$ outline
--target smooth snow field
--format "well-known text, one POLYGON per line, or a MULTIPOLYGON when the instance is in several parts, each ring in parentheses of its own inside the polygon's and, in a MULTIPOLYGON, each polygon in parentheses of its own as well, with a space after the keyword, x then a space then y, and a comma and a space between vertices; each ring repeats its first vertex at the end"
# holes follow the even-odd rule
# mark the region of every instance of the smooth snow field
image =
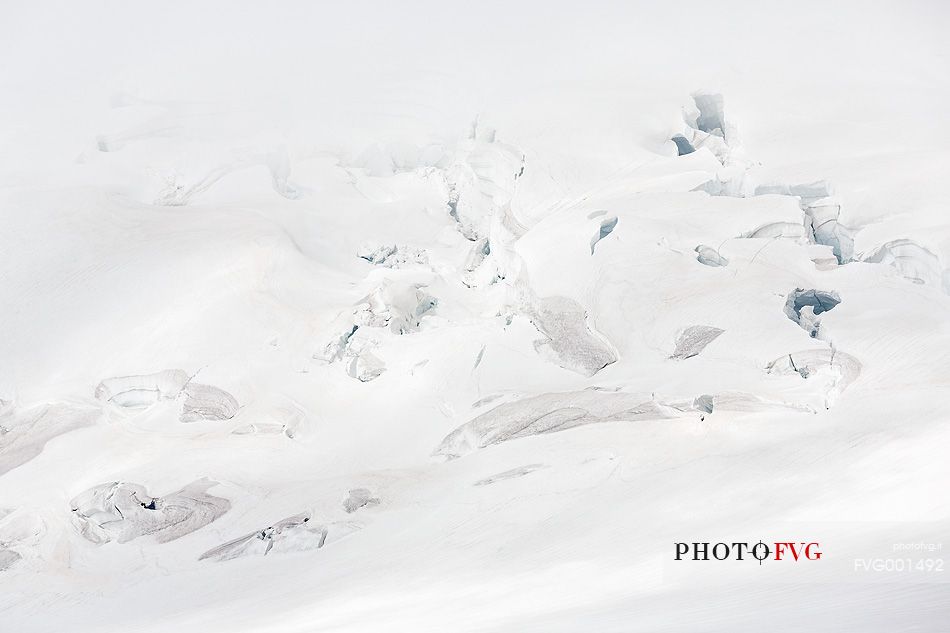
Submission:
POLYGON ((941 1, 399 2, 0 2, 0 633, 369 633, 950 632, 950 4, 941 1), (770 547, 760 562, 740 545, 770 547))

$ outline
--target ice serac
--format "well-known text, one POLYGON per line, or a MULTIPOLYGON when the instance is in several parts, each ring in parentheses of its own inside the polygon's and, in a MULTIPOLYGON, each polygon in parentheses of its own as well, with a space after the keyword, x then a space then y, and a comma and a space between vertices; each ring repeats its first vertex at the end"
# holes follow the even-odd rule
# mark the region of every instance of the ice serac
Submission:
MULTIPOLYGON (((943 286, 947 274, 941 265, 940 260, 933 252, 916 242, 908 239, 896 239, 882 245, 861 258, 863 262, 886 264, 892 266, 899 274, 913 283, 933 285, 937 287, 943 286)), ((943 288, 949 293, 949 288, 943 288)))
POLYGON ((618 224, 618 217, 610 217, 602 220, 597 231, 591 240, 591 254, 594 254, 597 243, 602 240, 610 234, 618 224))
POLYGON ((540 332, 547 337, 534 343, 538 351, 548 347, 556 356, 561 366, 586 376, 591 376, 617 360, 615 353, 600 337, 592 332, 588 325, 586 310, 578 303, 572 299, 560 296, 551 296, 540 299, 533 321, 540 332))
MULTIPOLYGON (((740 237, 753 238, 783 238, 806 239, 812 243, 831 247, 837 265, 849 263, 853 259, 855 229, 846 226, 840 221, 841 205, 834 199, 831 184, 823 180, 798 184, 775 183, 757 184, 751 172, 752 165, 736 160, 733 154, 720 151, 718 155, 725 165, 724 174, 707 181, 694 189, 715 196, 747 197, 773 195, 796 197, 802 213, 802 223, 776 222, 766 223, 740 237)), ((700 112, 694 124, 694 135, 711 134, 715 139, 727 137, 721 95, 693 95, 700 112)))
POLYGON ((460 426, 444 438, 434 452, 436 456, 453 459, 489 446, 529 436, 559 432, 583 425, 608 422, 626 422, 677 417, 681 410, 657 402, 649 396, 619 392, 607 393, 591 390, 576 392, 552 393, 535 396, 500 405, 460 426))
POLYGON ((352 513, 364 507, 378 505, 380 500, 368 489, 364 488, 356 488, 348 491, 344 498, 342 503, 344 510, 348 513, 352 513))
POLYGON ((695 149, 687 138, 681 134, 677 134, 671 138, 675 145, 679 156, 687 155, 695 152, 695 149))
POLYGON ((340 360, 345 361, 347 375, 362 382, 369 382, 377 378, 385 372, 386 366, 385 361, 372 351, 379 345, 378 341, 372 338, 354 336, 360 329, 360 325, 353 325, 350 329, 335 337, 325 346, 322 354, 314 354, 314 358, 321 358, 330 364, 340 360))
POLYGON ((714 396, 708 394, 704 394, 694 398, 692 405, 693 408, 704 413, 711 414, 715 408, 715 400, 714 396))
POLYGON ((722 329, 711 326, 698 325, 688 327, 679 335, 674 351, 670 358, 683 360, 700 354, 707 346, 724 332, 722 329))
POLYGON ((862 369, 860 361, 852 355, 831 348, 804 350, 783 355, 767 365, 766 370, 771 375, 797 375, 804 379, 824 384, 825 402, 826 409, 831 406, 845 389, 860 376, 862 369))
POLYGON ((675 145, 679 156, 687 155, 704 148, 710 151, 724 165, 731 163, 734 129, 729 129, 725 120, 723 95, 717 93, 697 92, 692 95, 693 104, 684 109, 684 125, 681 132, 673 134, 670 139, 675 145))
POLYGON ((281 520, 268 527, 249 533, 207 551, 199 557, 199 560, 225 561, 248 556, 264 556, 269 554, 318 549, 324 546, 329 532, 328 525, 313 523, 309 512, 305 512, 281 520))
POLYGON ((798 288, 788 295, 784 310, 789 319, 796 323, 805 330, 814 338, 818 337, 820 326, 820 315, 832 309, 842 302, 837 292, 798 288))
POLYGON ((215 386, 191 382, 192 378, 184 370, 172 369, 149 374, 133 375, 109 378, 100 382, 95 391, 96 398, 127 409, 139 409, 148 407, 162 400, 174 400, 183 395, 182 410, 179 418, 181 422, 193 422, 201 420, 227 420, 233 418, 239 408, 239 404, 231 394, 215 386))
POLYGON ((214 521, 230 509, 230 500, 212 495, 206 492, 218 483, 205 479, 192 482, 180 490, 158 497, 149 496, 144 486, 132 483, 116 482, 103 483, 78 495, 70 502, 74 526, 84 538, 94 543, 100 544, 112 541, 123 543, 145 536, 151 536, 160 544, 179 538, 197 530, 214 521))
POLYGON ((425 285, 395 281, 386 281, 359 302, 354 311, 354 322, 355 326, 380 327, 387 328, 393 333, 399 335, 410 333, 418 329, 423 317, 437 306, 437 300, 426 292, 425 285))
POLYGON ((369 382, 379 377, 385 372, 386 366, 385 362, 371 351, 365 347, 361 349, 354 346, 350 348, 349 361, 347 368, 347 375, 362 382, 369 382))
POLYGON ((705 245, 700 244, 694 249, 697 254, 696 259, 702 264, 713 267, 723 267, 728 265, 728 259, 721 256, 717 250, 705 245))
POLYGON ((162 399, 175 399, 189 380, 189 376, 185 371, 178 369, 171 369, 149 374, 122 376, 105 379, 99 383, 95 390, 95 397, 122 407, 136 408, 149 406, 162 399))
POLYGON ((442 172, 447 194, 448 214, 456 221, 459 232, 468 240, 475 241, 485 237, 491 237, 491 224, 502 216, 514 193, 516 182, 524 172, 524 154, 515 147, 498 140, 494 129, 474 121, 467 139, 460 142, 450 164, 442 172))
POLYGON ((402 268, 417 265, 427 265, 429 261, 428 256, 425 250, 404 245, 388 244, 380 244, 368 242, 361 244, 357 252, 357 256, 374 265, 389 268, 402 268))
POLYGON ((406 335, 418 331, 424 318, 438 306, 438 300, 427 292, 425 284, 398 280, 386 279, 360 300, 350 310, 339 314, 330 327, 335 334, 314 357, 330 363, 344 360, 347 375, 362 382, 371 382, 386 371, 386 362, 377 351, 382 344, 377 335, 384 340, 388 337, 406 335))
POLYGON ((829 201, 809 205, 803 208, 809 224, 815 243, 832 247, 833 253, 839 264, 844 264, 851 261, 854 253, 854 231, 840 223, 840 206, 835 203, 829 201))
POLYGON ((697 92, 693 94, 694 102, 699 111, 699 115, 696 120, 696 128, 701 131, 726 138, 726 127, 724 107, 724 99, 722 95, 717 93, 697 92))
POLYGON ((817 244, 831 247, 838 264, 845 264, 852 260, 854 253, 854 240, 855 230, 840 223, 841 207, 834 198, 832 185, 823 179, 815 182, 788 185, 784 184, 767 184, 756 187, 755 195, 777 194, 797 197, 803 214, 804 225, 808 232, 810 240, 817 244))

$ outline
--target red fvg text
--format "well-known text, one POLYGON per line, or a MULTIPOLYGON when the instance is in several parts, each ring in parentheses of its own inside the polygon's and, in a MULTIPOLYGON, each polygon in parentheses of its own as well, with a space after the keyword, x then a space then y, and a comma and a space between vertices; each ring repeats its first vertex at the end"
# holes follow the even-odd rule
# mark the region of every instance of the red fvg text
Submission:
POLYGON ((746 542, 719 543, 701 542, 675 542, 675 560, 723 560, 732 559, 737 560, 754 559, 761 563, 766 560, 816 561, 821 559, 820 542, 780 542, 766 543, 761 540, 753 544, 746 542))

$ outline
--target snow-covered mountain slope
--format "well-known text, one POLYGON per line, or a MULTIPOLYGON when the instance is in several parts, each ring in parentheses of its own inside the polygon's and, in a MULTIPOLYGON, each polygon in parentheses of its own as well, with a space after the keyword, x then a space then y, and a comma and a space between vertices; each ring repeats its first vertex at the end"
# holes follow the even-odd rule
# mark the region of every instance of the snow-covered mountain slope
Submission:
POLYGON ((946 189, 950 151, 945 7, 935 2, 885 6, 747 3, 477 4, 415 2, 355 7, 202 4, 9 7, 0 42, 8 63, 0 71, 0 213, 0 630, 21 632, 614 631, 940 631, 950 615, 947 570, 862 570, 859 560, 945 560, 949 544, 950 242, 946 189), (761 541, 820 542, 822 559, 806 561, 676 561, 674 543, 761 541))

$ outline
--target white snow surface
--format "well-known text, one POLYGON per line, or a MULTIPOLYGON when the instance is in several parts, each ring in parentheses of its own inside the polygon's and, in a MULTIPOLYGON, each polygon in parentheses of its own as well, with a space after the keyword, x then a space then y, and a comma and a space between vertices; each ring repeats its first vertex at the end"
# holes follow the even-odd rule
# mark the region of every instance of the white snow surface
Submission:
POLYGON ((949 5, 942 2, 397 2, 27 3, 10 0, 0 27, 0 532, 0 630, 12 633, 312 633, 321 632, 944 631, 950 618, 949 573, 860 573, 854 560, 895 556, 898 543, 943 544, 926 557, 947 559, 950 546, 950 142, 949 5), (674 542, 760 541, 820 541, 823 559, 802 562, 674 561, 674 542))

